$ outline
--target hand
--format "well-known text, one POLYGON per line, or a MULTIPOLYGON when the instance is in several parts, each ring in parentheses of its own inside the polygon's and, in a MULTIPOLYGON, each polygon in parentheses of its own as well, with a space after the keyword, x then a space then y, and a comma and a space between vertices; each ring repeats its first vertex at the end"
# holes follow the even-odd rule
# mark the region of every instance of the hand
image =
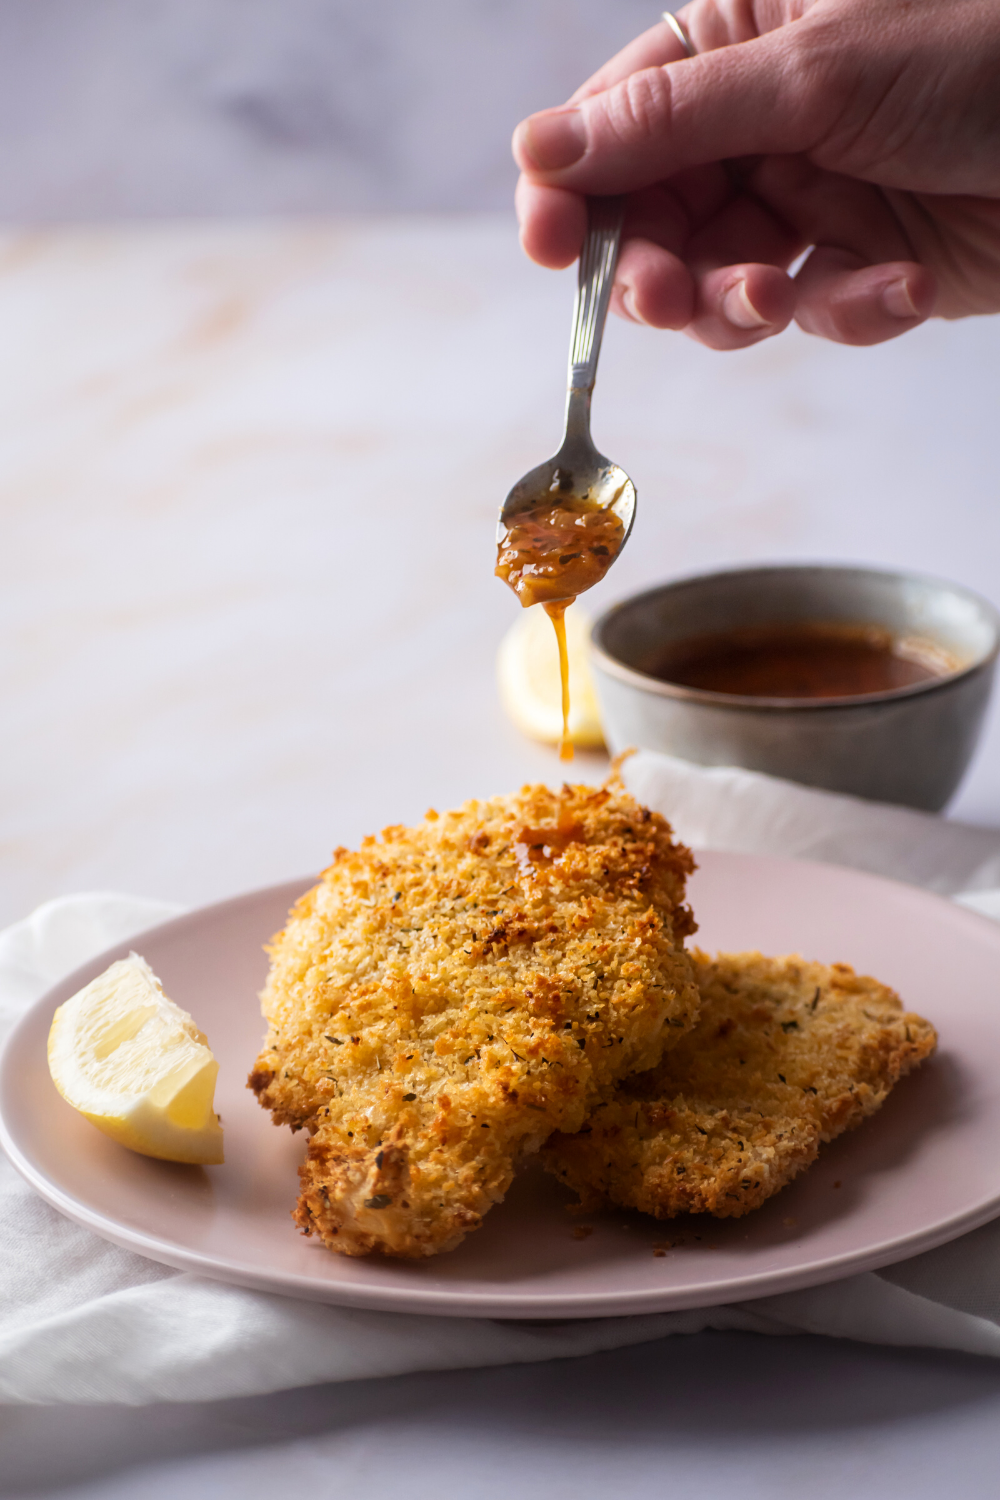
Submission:
POLYGON ((533 115, 514 132, 514 153, 522 172, 516 195, 525 251, 542 266, 565 267, 576 259, 585 232, 585 194, 628 194, 627 214, 612 306, 625 317, 660 328, 683 329, 714 349, 740 348, 780 331, 794 318, 805 331, 848 344, 875 344, 909 330, 932 314, 948 318, 1000 311, 1000 7, 995 0, 694 0, 678 13, 699 55, 689 60, 668 24, 657 24, 606 64, 562 107, 533 115), (809 255, 793 279, 787 269, 808 248, 809 255))

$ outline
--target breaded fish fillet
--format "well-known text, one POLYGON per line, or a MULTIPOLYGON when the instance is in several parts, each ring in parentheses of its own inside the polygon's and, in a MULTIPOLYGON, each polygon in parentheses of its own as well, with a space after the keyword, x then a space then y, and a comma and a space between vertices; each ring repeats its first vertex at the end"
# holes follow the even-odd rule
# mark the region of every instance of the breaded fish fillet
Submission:
POLYGON ((720 1217, 739 1216, 758 1206, 816 1158, 820 1144, 855 1126, 881 1105, 894 1084, 934 1050, 937 1035, 929 1022, 905 1011, 893 991, 843 965, 826 966, 793 957, 769 959, 755 953, 709 957, 695 950, 693 957, 702 1003, 699 1021, 652 1071, 624 1081, 577 1134, 556 1134, 543 1150, 544 1166, 578 1192, 587 1206, 609 1201, 663 1218, 686 1212, 707 1212, 720 1217))
POLYGON ((249 1083, 277 1121, 312 1132, 295 1220, 333 1249, 354 1256, 377 1250, 398 1256, 423 1257, 455 1246, 508 1189, 518 1157, 537 1148, 555 1128, 573 1132, 616 1079, 657 1062, 666 1044, 693 1023, 700 1002, 683 939, 695 926, 683 900, 691 853, 672 840, 670 827, 612 783, 607 788, 565 787, 560 794, 538 786, 428 819, 417 828, 390 827, 355 853, 340 849, 319 884, 299 901, 271 947, 271 971, 261 1000, 270 1031, 249 1083))

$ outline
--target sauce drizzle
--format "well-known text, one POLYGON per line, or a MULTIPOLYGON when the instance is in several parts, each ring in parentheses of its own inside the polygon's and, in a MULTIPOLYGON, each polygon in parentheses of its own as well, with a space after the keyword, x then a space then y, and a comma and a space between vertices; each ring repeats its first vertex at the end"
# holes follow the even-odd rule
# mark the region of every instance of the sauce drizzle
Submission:
POLYGON ((569 727, 570 699, 569 668, 565 622, 565 613, 571 600, 555 603, 547 603, 542 606, 554 625, 559 654, 561 687, 562 735, 559 745, 559 757, 562 762, 572 761, 574 754, 574 747, 570 738, 569 727))
POLYGON ((553 623, 559 651, 563 731, 559 746, 560 761, 572 761, 574 752, 569 729, 570 697, 568 657, 565 628, 565 611, 578 595, 602 579, 622 548, 625 534, 624 524, 612 508, 619 495, 606 504, 564 492, 571 484, 571 475, 557 475, 552 487, 559 497, 553 500, 551 492, 510 520, 498 544, 496 572, 517 595, 525 608, 540 602, 553 623))
POLYGON ((557 827, 537 828, 523 827, 515 835, 513 850, 521 875, 532 876, 540 869, 548 868, 563 856, 569 844, 583 840, 582 828, 574 823, 564 822, 562 816, 557 827))

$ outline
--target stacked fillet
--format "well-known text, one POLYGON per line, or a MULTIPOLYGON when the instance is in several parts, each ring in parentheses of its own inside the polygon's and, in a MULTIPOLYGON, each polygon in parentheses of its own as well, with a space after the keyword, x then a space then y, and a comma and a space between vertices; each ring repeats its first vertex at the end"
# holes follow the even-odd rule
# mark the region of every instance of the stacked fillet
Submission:
POLYGON ((353 853, 340 849, 318 885, 300 900, 270 948, 272 964, 262 1002, 270 1030, 249 1082, 276 1122, 311 1132, 295 1217, 302 1229, 340 1253, 420 1257, 451 1249, 505 1194, 519 1160, 557 1131, 571 1137, 625 1076, 651 1069, 696 1020, 700 1000, 683 940, 695 927, 683 895, 692 859, 665 822, 612 783, 605 787, 532 788, 428 819, 416 828, 391 827, 353 853))
POLYGON ((770 960, 756 953, 710 957, 693 954, 702 1005, 698 1023, 652 1070, 621 1082, 577 1134, 555 1134, 542 1152, 546 1167, 578 1192, 587 1206, 610 1202, 664 1218, 687 1212, 707 1212, 720 1217, 739 1216, 756 1207, 814 1160, 821 1146, 877 1110, 894 1084, 935 1050, 935 1029, 918 1015, 906 1013, 893 991, 841 964, 826 966, 791 957, 770 960))

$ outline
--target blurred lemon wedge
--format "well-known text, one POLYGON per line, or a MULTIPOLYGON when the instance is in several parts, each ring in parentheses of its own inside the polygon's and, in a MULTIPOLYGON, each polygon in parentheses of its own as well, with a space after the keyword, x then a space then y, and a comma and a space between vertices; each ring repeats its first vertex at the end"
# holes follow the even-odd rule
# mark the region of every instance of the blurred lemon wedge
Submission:
POLYGON ((107 1135, 136 1152, 165 1160, 195 1164, 223 1163, 223 1132, 213 1106, 218 1064, 192 1017, 166 997, 158 979, 144 959, 134 953, 114 964, 56 1010, 48 1038, 48 1061, 52 1079, 64 1099, 107 1135))
MULTIPOLYGON (((558 649, 553 624, 541 607, 536 606, 523 611, 501 641, 497 661, 498 683, 502 704, 515 725, 529 737, 548 743, 559 743, 562 734, 561 691, 558 649)), ((565 618, 569 664, 571 704, 568 734, 577 748, 601 748, 604 742, 597 704, 590 676, 587 653, 592 620, 576 603, 567 610, 565 618)))

